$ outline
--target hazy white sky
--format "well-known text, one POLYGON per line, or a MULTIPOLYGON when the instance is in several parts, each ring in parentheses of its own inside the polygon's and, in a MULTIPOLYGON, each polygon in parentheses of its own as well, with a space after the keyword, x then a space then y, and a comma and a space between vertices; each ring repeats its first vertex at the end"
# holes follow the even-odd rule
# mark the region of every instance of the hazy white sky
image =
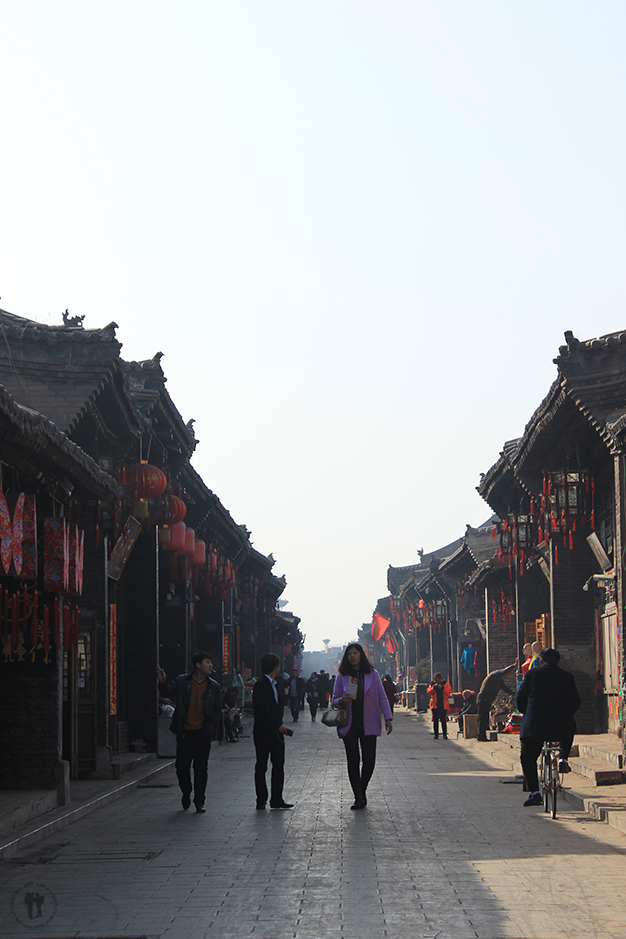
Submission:
POLYGON ((625 327, 626 7, 623 2, 445 2, 352 0, 200 2, 4 2, 0 1, 0 306, 15 314, 57 323, 66 307, 92 328, 116 321, 125 358, 149 358, 160 349, 170 392, 186 420, 194 416, 199 444, 193 464, 239 522, 251 528, 255 547, 274 556, 311 649, 352 638, 386 588, 386 566, 416 563, 418 547, 432 551, 490 514, 474 490, 506 440, 519 435, 556 374, 553 360, 567 328, 583 339, 625 327))

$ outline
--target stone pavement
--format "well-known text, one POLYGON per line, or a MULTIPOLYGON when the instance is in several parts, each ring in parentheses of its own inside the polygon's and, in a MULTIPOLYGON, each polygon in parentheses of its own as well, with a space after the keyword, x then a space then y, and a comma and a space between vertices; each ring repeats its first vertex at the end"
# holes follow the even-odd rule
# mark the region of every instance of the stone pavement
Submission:
POLYGON ((172 770, 166 770, 152 788, 138 788, 0 864, 0 935, 3 939, 81 937, 154 937, 160 939, 414 939, 625 939, 626 925, 622 896, 626 873, 626 842, 622 834, 568 806, 556 822, 537 809, 523 809, 520 784, 501 784, 511 773, 490 764, 480 754, 452 741, 434 740, 421 717, 399 711, 392 736, 381 741, 367 810, 352 813, 343 750, 332 730, 302 717, 287 745, 286 797, 298 804, 293 812, 255 811, 252 782, 253 752, 251 739, 221 750, 210 770, 211 797, 207 814, 182 813, 172 770))

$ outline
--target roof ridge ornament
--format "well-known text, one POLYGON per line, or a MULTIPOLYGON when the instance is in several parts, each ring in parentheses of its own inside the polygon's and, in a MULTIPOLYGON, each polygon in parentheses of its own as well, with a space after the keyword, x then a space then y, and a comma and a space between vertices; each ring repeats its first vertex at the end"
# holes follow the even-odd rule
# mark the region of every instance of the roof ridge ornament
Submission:
POLYGON ((83 328, 83 323, 86 315, 76 316, 70 317, 68 308, 62 315, 62 317, 64 326, 71 328, 83 328))

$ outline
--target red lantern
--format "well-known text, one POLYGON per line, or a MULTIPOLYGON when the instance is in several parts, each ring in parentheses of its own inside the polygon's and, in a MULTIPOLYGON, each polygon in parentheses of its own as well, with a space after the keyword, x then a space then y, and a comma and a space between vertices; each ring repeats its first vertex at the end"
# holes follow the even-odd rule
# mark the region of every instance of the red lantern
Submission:
POLYGON ((161 530, 161 544, 164 550, 178 552, 185 547, 185 543, 186 525, 181 521, 171 525, 165 525, 161 530))
POLYGON ((168 516, 170 524, 175 524, 182 521, 186 515, 187 509, 185 502, 180 498, 176 496, 170 496, 169 505, 169 516, 168 516))
POLYGON ((206 557, 206 545, 204 541, 200 540, 195 540, 195 548, 193 553, 189 558, 189 564, 193 567, 200 567, 205 563, 206 557))
MULTIPOLYGON (((183 546, 176 552, 180 556, 191 557, 195 550, 195 532, 192 528, 185 527, 185 537, 183 546)), ((178 523, 181 524, 185 523, 178 523)))
POLYGON ((163 494, 167 486, 167 479, 164 473, 160 469, 145 462, 134 467, 132 475, 132 480, 136 485, 137 494, 140 499, 153 499, 157 498, 163 494))

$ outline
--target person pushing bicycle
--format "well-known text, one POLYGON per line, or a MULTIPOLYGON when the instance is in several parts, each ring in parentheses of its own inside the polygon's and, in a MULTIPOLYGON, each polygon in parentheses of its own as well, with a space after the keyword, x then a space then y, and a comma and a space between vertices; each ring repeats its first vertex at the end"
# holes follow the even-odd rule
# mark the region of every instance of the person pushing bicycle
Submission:
POLYGON ((529 795, 523 806, 541 805, 543 800, 539 788, 537 760, 545 741, 558 741, 560 745, 559 773, 570 772, 568 760, 576 728, 574 715, 582 704, 573 675, 559 668, 560 653, 556 650, 548 647, 540 652, 541 666, 528 670, 517 694, 516 707, 523 715, 520 731, 520 761, 529 795))

